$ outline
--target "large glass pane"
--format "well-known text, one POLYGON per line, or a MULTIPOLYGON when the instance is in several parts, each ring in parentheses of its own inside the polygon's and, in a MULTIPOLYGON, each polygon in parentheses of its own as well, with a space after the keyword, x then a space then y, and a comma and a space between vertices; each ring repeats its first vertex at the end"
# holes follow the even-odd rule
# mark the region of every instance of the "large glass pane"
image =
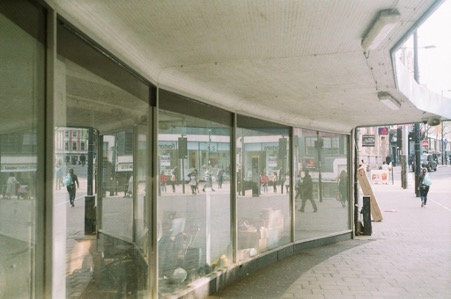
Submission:
POLYGON ((38 287, 42 287, 41 278, 43 272, 42 257, 35 255, 43 249, 38 247, 44 242, 37 234, 38 223, 42 223, 42 214, 37 213, 43 202, 42 188, 43 181, 42 156, 38 156, 38 149, 44 139, 42 127, 38 127, 38 112, 44 106, 45 46, 39 35, 44 35, 44 13, 37 8, 21 1, 1 1, 0 6, 0 34, 1 38, 0 59, 0 197, 0 298, 35 298, 38 287))
POLYGON ((289 137, 290 128, 255 119, 239 116, 236 140, 237 150, 237 189, 238 193, 237 206, 238 236, 238 259, 242 260, 256 256, 257 254, 290 242, 290 225, 291 221, 290 210, 290 198, 289 194, 290 188, 289 137))
POLYGON ((148 296, 148 238, 149 230, 145 221, 146 195, 150 167, 147 162, 149 130, 149 87, 78 37, 69 27, 61 23, 58 27, 57 100, 55 107, 55 142, 56 170, 63 173, 63 188, 55 182, 54 201, 56 235, 55 240, 54 295, 59 298, 121 298, 129 296, 140 298, 148 296), (65 182, 68 172, 73 184, 65 182))
POLYGON ((347 142, 348 138, 346 135, 334 134, 302 129, 294 129, 294 150, 295 195, 296 209, 295 236, 296 240, 315 238, 350 229, 349 215, 350 207, 349 177, 348 172, 349 166, 347 152, 347 142))
POLYGON ((220 117, 214 118, 217 109, 185 99, 177 101, 177 96, 163 91, 160 95, 160 107, 171 110, 159 109, 158 153, 159 180, 158 213, 158 231, 159 289, 161 294, 171 294, 195 280, 204 276, 226 265, 232 256, 230 225, 230 202, 231 198, 230 185, 230 152, 231 118, 229 113, 223 112, 229 119, 229 124, 220 122, 220 117), (186 114, 177 111, 185 110, 186 114))

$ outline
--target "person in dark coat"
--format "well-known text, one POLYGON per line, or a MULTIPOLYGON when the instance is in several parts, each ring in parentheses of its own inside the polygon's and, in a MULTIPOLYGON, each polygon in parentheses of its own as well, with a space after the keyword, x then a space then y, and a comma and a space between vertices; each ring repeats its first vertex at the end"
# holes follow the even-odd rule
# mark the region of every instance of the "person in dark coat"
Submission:
POLYGON ((302 204, 300 209, 299 210, 300 212, 304 212, 305 205, 307 200, 310 200, 311 203, 315 213, 318 211, 317 206, 313 198, 313 184, 312 179, 309 173, 309 170, 305 170, 305 175, 302 182, 302 204))
POLYGON ((422 168, 422 171, 420 175, 419 176, 419 182, 418 187, 420 195, 421 203, 421 207, 423 207, 426 205, 427 201, 427 195, 429 191, 430 186, 429 186, 425 184, 424 183, 425 176, 427 175, 427 170, 426 168, 422 168))
POLYGON ((76 189, 80 187, 79 186, 78 176, 74 174, 74 170, 70 168, 68 176, 69 174, 71 178, 71 183, 66 186, 67 190, 69 194, 69 198, 71 206, 74 207, 74 203, 76 195, 76 189))

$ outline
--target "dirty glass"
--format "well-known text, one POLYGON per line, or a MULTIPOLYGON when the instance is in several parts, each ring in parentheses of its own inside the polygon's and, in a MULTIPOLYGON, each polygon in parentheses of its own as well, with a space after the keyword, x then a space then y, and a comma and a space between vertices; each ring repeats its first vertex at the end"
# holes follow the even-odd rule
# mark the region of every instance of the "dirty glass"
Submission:
POLYGON ((346 231, 350 228, 349 216, 352 205, 351 194, 349 190, 349 164, 347 150, 348 136, 303 129, 294 129, 294 143, 293 147, 295 180, 294 186, 296 214, 295 219, 295 240, 302 240, 323 237, 330 234, 346 231))
POLYGON ((150 166, 148 162, 150 130, 149 86, 99 51, 96 45, 81 37, 70 25, 60 22, 58 26, 58 58, 56 64, 56 102, 54 107, 55 135, 55 162, 54 219, 56 233, 54 240, 54 296, 60 298, 100 298, 107 296, 121 298, 129 296, 136 298, 146 297, 149 292, 149 254, 148 242, 150 234, 146 200, 152 199, 145 192, 151 192, 149 184, 150 166))
POLYGON ((44 11, 27 3, 19 1, 1 1, 0 6, 0 34, 1 38, 0 55, 0 100, 1 104, 0 115, 0 298, 35 298, 38 289, 42 284, 42 257, 37 255, 42 252, 42 239, 38 233, 38 227, 42 220, 38 212, 42 205, 43 199, 42 188, 37 188, 43 184, 42 156, 38 156, 39 149, 42 149, 43 131, 38 119, 42 117, 45 94, 45 45, 44 41, 45 23, 44 11))
POLYGON ((290 206, 290 161, 289 157, 290 131, 288 127, 243 116, 239 116, 236 140, 237 150, 237 163, 236 167, 237 175, 237 203, 238 249, 237 256, 239 260, 243 260, 255 257, 259 254, 290 242, 290 225, 291 221, 290 206))
POLYGON ((231 189, 231 114, 216 108, 196 102, 184 97, 162 90, 159 97, 158 130, 158 152, 157 163, 159 176, 158 181, 158 209, 157 213, 158 233, 159 292, 164 295, 175 294, 189 284, 217 270, 227 267, 232 260, 231 231, 230 215, 231 189))

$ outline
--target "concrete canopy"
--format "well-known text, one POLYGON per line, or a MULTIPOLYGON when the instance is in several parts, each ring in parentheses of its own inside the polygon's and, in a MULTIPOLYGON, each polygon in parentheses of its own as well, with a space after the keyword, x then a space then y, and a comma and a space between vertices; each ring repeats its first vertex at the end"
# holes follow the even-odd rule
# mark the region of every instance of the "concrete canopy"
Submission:
POLYGON ((429 0, 391 0, 363 1, 359 0, 265 1, 258 0, 182 1, 169 0, 161 1, 134 0, 120 1, 88 0, 53 0, 51 4, 60 15, 157 86, 231 111, 293 126, 347 133, 356 126, 418 122, 436 114, 418 109, 408 97, 398 90, 395 68, 391 51, 417 24, 441 2, 429 0), (365 51, 362 46, 362 40, 381 10, 399 11, 400 18, 395 27, 376 49, 365 51), (401 105, 399 110, 393 111, 378 100, 378 92, 389 92, 401 105))

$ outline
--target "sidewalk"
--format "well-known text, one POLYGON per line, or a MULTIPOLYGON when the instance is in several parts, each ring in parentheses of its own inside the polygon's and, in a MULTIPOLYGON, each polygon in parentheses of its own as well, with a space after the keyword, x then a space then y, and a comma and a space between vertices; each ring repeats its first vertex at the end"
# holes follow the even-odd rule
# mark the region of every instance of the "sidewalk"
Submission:
POLYGON ((420 208, 420 199, 415 197, 413 183, 413 174, 408 174, 409 187, 403 190, 395 179, 395 184, 383 185, 371 185, 383 215, 383 222, 372 222, 372 235, 360 237, 328 246, 306 250, 262 270, 249 274, 248 278, 241 280, 209 298, 272 298, 423 298, 451 298, 451 188, 449 177, 429 195, 427 208, 420 208), (448 203, 443 204, 444 198, 448 203))

